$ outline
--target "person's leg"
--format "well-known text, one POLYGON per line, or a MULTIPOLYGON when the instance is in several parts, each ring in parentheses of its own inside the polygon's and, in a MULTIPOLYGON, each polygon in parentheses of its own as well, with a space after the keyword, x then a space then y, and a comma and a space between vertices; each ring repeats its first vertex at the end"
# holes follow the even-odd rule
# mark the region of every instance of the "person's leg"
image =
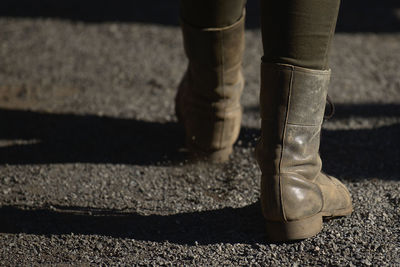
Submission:
POLYGON ((321 172, 322 164, 319 154, 320 136, 330 75, 328 64, 328 57, 339 6, 339 0, 262 0, 262 28, 264 52, 261 67, 261 79, 260 102, 262 125, 261 137, 256 150, 256 157, 262 173, 261 184, 261 202, 269 239, 279 241, 302 239, 316 235, 322 228, 322 216, 341 216, 350 214, 352 210, 351 197, 345 186, 336 179, 321 172))
POLYGON ((261 10, 262 34, 264 54, 263 61, 274 63, 284 63, 296 66, 314 69, 327 69, 329 52, 334 34, 340 3, 341 0, 261 0, 261 10))
POLYGON ((216 162, 226 161, 231 153, 233 144, 237 139, 240 129, 241 116, 240 97, 244 83, 241 70, 241 64, 244 47, 244 0, 182 0, 181 5, 181 22, 185 51, 189 61, 187 70, 179 86, 176 101, 176 112, 179 120, 185 127, 186 145, 192 157, 212 160, 216 162))
POLYGON ((212 28, 225 27, 233 24, 239 20, 242 16, 245 5, 246 0, 180 0, 180 8, 181 18, 186 22, 195 27, 202 28, 212 28))

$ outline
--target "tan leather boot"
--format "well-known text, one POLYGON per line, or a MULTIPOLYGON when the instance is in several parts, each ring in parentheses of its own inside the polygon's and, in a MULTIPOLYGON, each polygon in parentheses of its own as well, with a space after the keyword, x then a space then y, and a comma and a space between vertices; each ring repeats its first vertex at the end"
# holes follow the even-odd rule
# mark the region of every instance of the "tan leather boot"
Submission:
POLYGON ((352 211, 351 197, 345 186, 335 178, 321 172, 322 163, 319 155, 320 133, 324 114, 330 71, 312 70, 289 65, 279 64, 261 63, 261 85, 260 100, 262 124, 262 134, 256 150, 256 157, 262 173, 261 186, 261 201, 263 212, 266 222, 268 239, 275 241, 284 241, 308 238, 317 234, 322 228, 322 217, 326 216, 331 217, 349 215, 352 211))
POLYGON ((233 145, 239 135, 242 113, 240 102, 240 98, 244 83, 241 68, 242 56, 244 48, 244 14, 239 21, 232 25, 221 28, 211 28, 203 29, 193 27, 182 21, 185 52, 189 60, 188 68, 180 84, 176 98, 176 113, 180 122, 184 125, 186 138, 186 145, 191 155, 197 158, 207 159, 214 162, 222 162, 228 160, 233 145))

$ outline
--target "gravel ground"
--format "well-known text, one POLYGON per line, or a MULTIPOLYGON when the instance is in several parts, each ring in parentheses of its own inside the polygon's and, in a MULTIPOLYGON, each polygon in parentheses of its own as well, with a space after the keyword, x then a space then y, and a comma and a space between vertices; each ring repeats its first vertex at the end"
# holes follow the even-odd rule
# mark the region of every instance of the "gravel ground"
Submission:
MULTIPOLYGON (((259 31, 252 20, 246 33, 247 47, 244 63, 244 70, 247 80, 243 97, 244 115, 242 131, 230 162, 220 165, 186 162, 182 141, 182 132, 176 122, 173 101, 177 86, 186 66, 179 29, 172 17, 162 18, 151 24, 143 14, 139 21, 99 21, 94 18, 87 21, 66 15, 55 18, 39 13, 1 12, 0 22, 0 265, 7 266, 67 264, 72 265, 267 265, 400 266, 400 74, 400 34, 396 9, 379 24, 356 24, 356 18, 365 19, 369 13, 365 11, 349 20, 351 8, 344 10, 332 52, 332 79, 330 93, 336 104, 336 116, 325 123, 321 148, 325 171, 341 179, 348 187, 352 195, 355 209, 351 216, 325 222, 323 231, 316 237, 299 242, 282 244, 266 242, 258 199, 260 173, 253 156, 253 148, 259 133, 258 95, 261 42, 259 31)), ((376 13, 382 15, 385 7, 400 8, 397 3, 386 1, 376 13)))

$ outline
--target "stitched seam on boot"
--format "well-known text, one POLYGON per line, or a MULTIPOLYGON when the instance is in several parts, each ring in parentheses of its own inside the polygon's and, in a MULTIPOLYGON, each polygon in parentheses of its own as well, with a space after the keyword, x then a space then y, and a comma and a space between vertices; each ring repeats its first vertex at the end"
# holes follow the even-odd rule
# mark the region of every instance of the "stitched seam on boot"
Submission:
POLYGON ((290 125, 297 126, 312 127, 316 127, 320 125, 318 124, 306 124, 292 123, 288 122, 287 124, 290 125))
POLYGON ((289 110, 291 97, 292 85, 293 85, 294 73, 293 69, 291 69, 290 72, 290 77, 289 88, 287 98, 285 119, 282 131, 282 145, 280 158, 279 163, 279 190, 280 198, 281 210, 284 221, 288 221, 285 213, 284 201, 282 191, 282 184, 281 169, 283 157, 283 155, 285 147, 286 129, 289 116, 289 110))
POLYGON ((319 191, 320 197, 321 195, 321 200, 322 204, 321 206, 321 210, 319 211, 320 213, 324 211, 325 203, 326 202, 324 196, 324 195, 321 189, 320 185, 316 184, 319 191))
POLYGON ((305 73, 309 74, 320 75, 330 75, 330 69, 324 70, 313 69, 305 68, 288 64, 280 63, 265 63, 263 64, 272 65, 272 68, 276 67, 276 66, 280 68, 280 69, 289 70, 294 70, 297 72, 305 73))
MULTIPOLYGON (((222 30, 220 33, 220 39, 221 59, 221 66, 222 66, 220 70, 221 79, 220 80, 220 85, 222 89, 223 99, 225 99, 225 92, 224 73, 224 52, 225 52, 223 48, 224 46, 224 34, 222 30)), ((222 132, 221 130, 219 144, 219 149, 223 148, 222 147, 225 124, 226 110, 226 103, 224 100, 223 112, 222 110, 223 115, 222 132)))

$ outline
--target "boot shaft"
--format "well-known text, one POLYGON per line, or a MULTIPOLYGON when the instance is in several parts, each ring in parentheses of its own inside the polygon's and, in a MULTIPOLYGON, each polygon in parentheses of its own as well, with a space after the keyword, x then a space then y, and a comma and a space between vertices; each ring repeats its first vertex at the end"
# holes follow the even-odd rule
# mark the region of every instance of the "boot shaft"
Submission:
POLYGON ((237 102, 239 99, 243 85, 240 83, 243 79, 241 71, 241 66, 244 49, 244 14, 241 19, 235 23, 229 26, 220 28, 205 28, 205 29, 193 27, 185 22, 181 22, 184 41, 185 52, 189 61, 187 75, 190 82, 194 97, 199 99, 206 98, 207 102, 218 102, 218 100, 225 99, 237 102))
POLYGON ((232 146, 237 139, 240 130, 241 114, 240 98, 244 84, 241 68, 241 64, 244 47, 244 15, 239 21, 229 26, 221 28, 199 28, 193 27, 182 21, 182 28, 185 51, 189 61, 188 68, 184 77, 181 82, 176 99, 177 113, 180 121, 185 125, 186 145, 193 156, 201 158, 208 158, 216 162, 226 161, 232 150, 232 146))
POLYGON ((190 62, 196 66, 211 70, 215 70, 219 68, 226 70, 241 64, 244 47, 244 14, 237 22, 226 27, 218 28, 196 28, 181 20, 181 27, 183 35, 185 52, 190 62))
POLYGON ((288 65, 263 63, 261 67, 261 85, 260 100, 262 124, 262 134, 256 150, 256 157, 262 172, 261 191, 261 198, 264 215, 270 221, 294 220, 316 214, 323 208, 323 201, 319 187, 314 182, 321 174, 322 163, 319 155, 320 133, 324 114, 330 71, 311 70, 288 65))
POLYGON ((321 169, 321 161, 318 153, 319 149, 321 125, 323 120, 328 86, 330 77, 330 71, 313 70, 287 65, 278 64, 262 63, 261 68, 260 106, 262 123, 262 132, 257 152, 261 160, 259 164, 264 173, 276 174, 290 172, 292 167, 306 177, 315 177, 321 169), (304 166, 300 171, 296 165, 304 166))

